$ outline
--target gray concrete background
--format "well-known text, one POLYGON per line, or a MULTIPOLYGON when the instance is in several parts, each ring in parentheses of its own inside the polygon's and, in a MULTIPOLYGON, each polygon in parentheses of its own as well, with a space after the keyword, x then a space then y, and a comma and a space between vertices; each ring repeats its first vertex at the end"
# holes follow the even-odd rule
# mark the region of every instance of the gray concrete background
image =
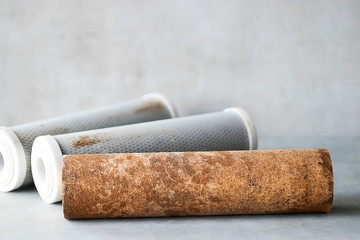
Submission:
POLYGON ((176 1, 156 0, 152 1, 136 0, 123 1, 109 0, 95 1, 91 0, 77 1, 50 0, 46 1, 0 0, 0 125, 8 126, 138 97, 147 92, 157 91, 166 94, 178 108, 180 115, 186 115, 220 110, 230 106, 242 106, 253 116, 260 136, 360 136, 360 92, 360 1, 343 0, 303 1, 243 1, 237 0, 215 1, 176 1))

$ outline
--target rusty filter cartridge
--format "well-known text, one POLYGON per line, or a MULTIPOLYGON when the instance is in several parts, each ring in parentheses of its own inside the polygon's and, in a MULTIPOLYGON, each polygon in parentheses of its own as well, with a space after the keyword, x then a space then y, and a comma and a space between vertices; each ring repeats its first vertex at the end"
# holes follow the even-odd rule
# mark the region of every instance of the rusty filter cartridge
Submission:
POLYGON ((195 152, 131 153, 125 154, 81 155, 70 155, 64 157, 62 180, 62 194, 64 217, 68 219, 95 218, 142 217, 175 216, 253 214, 265 214, 315 212, 329 212, 332 206, 333 192, 333 176, 330 155, 326 149, 312 149, 310 150, 271 150, 249 151, 195 152))
POLYGON ((113 105, 53 118, 10 127, 0 127, 0 191, 7 192, 32 183, 33 182, 31 174, 30 163, 32 145, 35 138, 42 135, 54 135, 82 131, 116 126, 141 122, 170 118, 175 116, 174 110, 164 96, 160 94, 151 93, 144 96, 140 99, 135 100, 113 105))
POLYGON ((246 112, 239 108, 229 108, 224 111, 186 117, 142 123, 110 128, 53 136, 42 136, 37 138, 34 142, 31 161, 35 185, 42 199, 49 203, 61 201, 61 172, 63 155, 86 154, 113 153, 158 152, 214 151, 231 150, 245 150, 256 149, 257 143, 255 128, 250 118, 246 112))

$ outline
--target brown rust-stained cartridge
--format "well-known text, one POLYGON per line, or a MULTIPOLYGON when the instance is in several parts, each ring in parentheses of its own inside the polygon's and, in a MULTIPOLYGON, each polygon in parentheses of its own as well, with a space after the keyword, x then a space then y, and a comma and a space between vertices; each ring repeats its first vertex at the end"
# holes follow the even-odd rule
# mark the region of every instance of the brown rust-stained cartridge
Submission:
POLYGON ((91 218, 176 216, 203 215, 262 214, 309 212, 329 212, 332 206, 333 192, 333 176, 330 155, 326 149, 313 149, 309 150, 272 150, 250 151, 194 152, 176 152, 84 155, 64 156, 62 183, 63 205, 64 217, 68 219, 91 218))

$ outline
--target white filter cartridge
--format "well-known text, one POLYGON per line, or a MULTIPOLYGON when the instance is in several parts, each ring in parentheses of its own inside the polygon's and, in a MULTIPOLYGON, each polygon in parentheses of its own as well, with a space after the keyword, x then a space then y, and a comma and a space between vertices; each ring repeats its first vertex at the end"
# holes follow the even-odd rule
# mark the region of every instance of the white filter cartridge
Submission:
POLYGON ((117 126, 136 123, 163 119, 175 117, 175 112, 164 96, 160 94, 152 93, 146 95, 139 99, 105 107, 90 110, 68 115, 10 127, 0 127, 0 190, 5 192, 14 190, 22 186, 28 185, 33 182, 31 174, 30 162, 32 145, 35 138, 44 135, 55 135, 117 126))
POLYGON ((257 149, 257 137, 255 128, 248 114, 243 110, 239 108, 229 108, 224 111, 173 119, 163 120, 117 127, 67 134, 52 136, 42 136, 37 138, 33 144, 31 164, 35 185, 42 199, 49 203, 61 201, 61 176, 63 155, 86 154, 115 153, 158 152, 214 151, 233 150, 250 150, 257 149))

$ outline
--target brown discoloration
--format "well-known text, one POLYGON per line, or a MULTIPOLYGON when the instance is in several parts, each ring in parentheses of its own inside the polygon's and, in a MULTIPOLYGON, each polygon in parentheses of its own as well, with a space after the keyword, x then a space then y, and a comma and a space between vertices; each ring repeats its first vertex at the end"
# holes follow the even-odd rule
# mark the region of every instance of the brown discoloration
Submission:
POLYGON ((63 167, 63 204, 64 216, 69 219, 86 218, 143 217, 166 216, 209 215, 255 214, 291 213, 300 212, 327 212, 331 210, 333 191, 333 180, 330 156, 326 150, 318 150, 284 150, 205 152, 171 153, 145 153, 90 155, 77 155, 65 157, 63 167))
POLYGON ((329 180, 330 179, 328 187, 330 193, 331 191, 332 193, 330 198, 323 204, 328 207, 328 211, 330 211, 332 207, 333 198, 334 186, 333 171, 331 159, 330 155, 327 149, 320 149, 318 150, 322 161, 319 164, 323 167, 324 175, 328 176, 329 180))
POLYGON ((80 136, 77 140, 73 142, 73 147, 76 148, 80 148, 85 146, 89 146, 93 145, 102 141, 103 140, 96 138, 98 137, 91 136, 93 137, 87 136, 80 136))
POLYGON ((51 135, 56 135, 70 133, 71 131, 67 128, 55 128, 53 129, 52 129, 50 133, 47 134, 51 135))
POLYGON ((163 107, 162 103, 158 102, 150 102, 146 104, 147 105, 142 106, 135 110, 136 115, 138 113, 151 112, 160 111, 163 107))
POLYGON ((323 165, 324 170, 328 170, 330 174, 331 172, 332 174, 332 165, 330 160, 330 158, 331 160, 330 155, 327 149, 320 149, 318 150, 322 161, 319 164, 323 165))

